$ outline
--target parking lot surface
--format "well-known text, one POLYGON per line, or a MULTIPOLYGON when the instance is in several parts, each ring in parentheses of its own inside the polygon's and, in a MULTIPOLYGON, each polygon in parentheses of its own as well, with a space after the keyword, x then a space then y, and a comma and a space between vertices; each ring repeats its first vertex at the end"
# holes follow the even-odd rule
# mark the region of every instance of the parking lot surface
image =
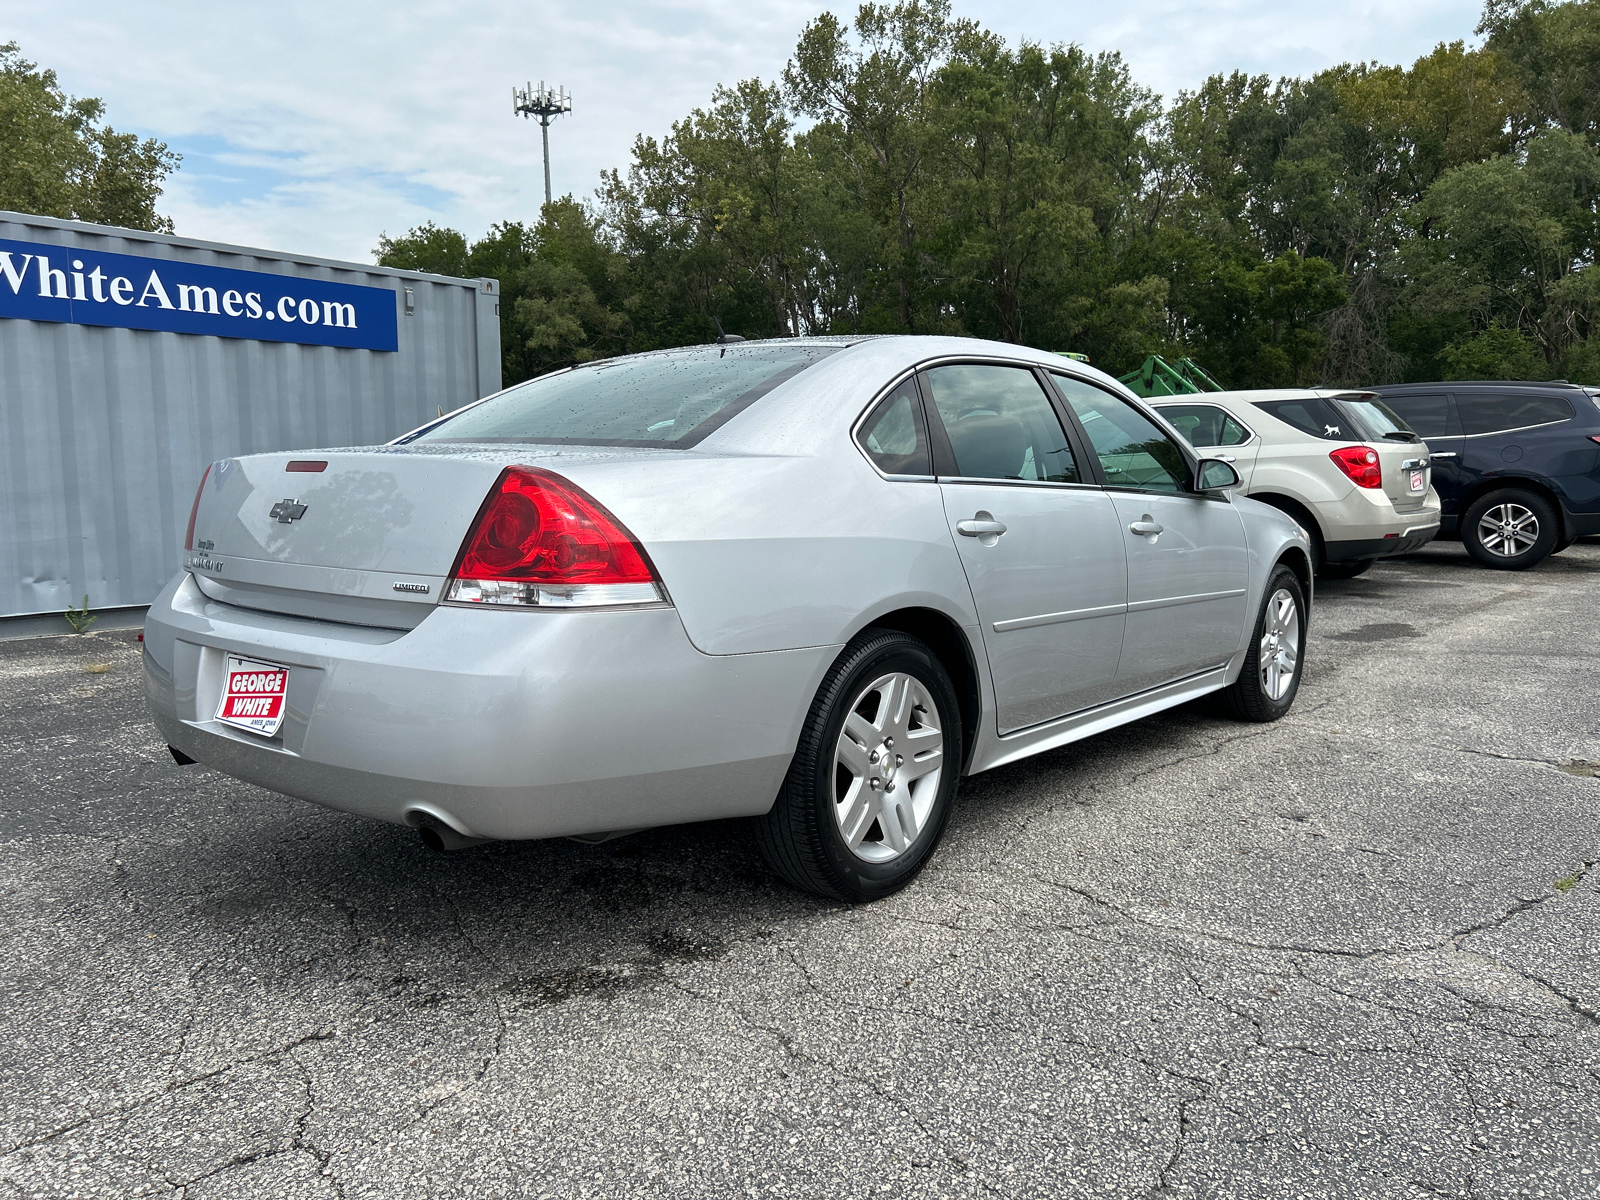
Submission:
POLYGON ((145 715, 133 632, 0 643, 0 990, 0 1196, 362 1197, 865 1196, 1600 1196, 1600 589, 1600 540, 1590 539, 1524 575, 1482 571, 1449 542, 1319 589, 1303 689, 1286 721, 1246 727, 1186 708, 966 781, 943 848, 910 890, 864 909, 813 900, 772 880, 738 822, 645 832, 592 848, 561 840, 431 854, 408 831, 323 810, 172 761, 145 715))

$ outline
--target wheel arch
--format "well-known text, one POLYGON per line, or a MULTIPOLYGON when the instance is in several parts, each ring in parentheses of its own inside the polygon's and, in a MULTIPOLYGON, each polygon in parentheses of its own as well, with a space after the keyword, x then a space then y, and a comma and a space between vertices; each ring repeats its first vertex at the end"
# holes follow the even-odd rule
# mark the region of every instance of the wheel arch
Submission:
POLYGON ((1278 509, 1294 518, 1314 537, 1314 552, 1320 559, 1326 535, 1315 513, 1307 504, 1300 500, 1280 492, 1264 491, 1249 493, 1249 498, 1278 509))
POLYGON ((1458 534, 1464 536, 1465 515, 1471 506, 1488 494, 1498 490, 1519 489, 1533 492, 1552 505, 1557 515, 1558 527, 1558 542, 1568 535, 1568 521, 1566 509, 1561 497, 1549 484, 1535 477, 1523 475, 1498 475, 1480 479, 1461 499, 1457 513, 1459 529, 1458 534))
POLYGON ((1310 562, 1310 557, 1300 546, 1292 545, 1284 550, 1277 559, 1275 565, 1285 565, 1293 572, 1301 586, 1305 601, 1308 620, 1313 606, 1314 582, 1314 565, 1310 562))
POLYGON ((970 764, 981 726, 982 690, 978 659, 966 634, 958 623, 945 613, 926 607, 905 607, 881 614, 866 622, 855 636, 869 628, 894 630, 920 639, 931 647, 949 674, 958 698, 963 737, 963 775, 970 764))

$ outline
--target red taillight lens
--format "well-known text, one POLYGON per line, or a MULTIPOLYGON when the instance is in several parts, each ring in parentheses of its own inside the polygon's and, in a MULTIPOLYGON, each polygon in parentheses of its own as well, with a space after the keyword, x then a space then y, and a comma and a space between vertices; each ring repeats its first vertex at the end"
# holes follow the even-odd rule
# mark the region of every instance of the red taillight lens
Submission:
POLYGON ((187 526, 184 543, 184 549, 188 551, 193 549, 194 530, 200 499, 212 465, 208 464, 196 491, 187 526))
POLYGON ((506 467, 484 503, 460 551, 446 598, 459 602, 567 607, 660 601, 663 597, 658 577, 642 548, 624 526, 581 488, 554 473, 536 468, 506 467))
POLYGON ((1372 448, 1365 446, 1350 446, 1331 451, 1329 457, 1357 486, 1375 489, 1382 487, 1381 468, 1377 454, 1372 448))

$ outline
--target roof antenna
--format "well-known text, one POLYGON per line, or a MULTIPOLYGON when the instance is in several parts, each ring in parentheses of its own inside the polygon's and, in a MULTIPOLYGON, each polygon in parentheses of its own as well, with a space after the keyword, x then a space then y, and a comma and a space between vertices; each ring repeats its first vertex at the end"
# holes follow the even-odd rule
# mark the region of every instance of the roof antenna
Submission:
POLYGON ((719 317, 714 315, 713 319, 717 330, 718 336, 716 340, 716 344, 725 344, 741 342, 747 340, 743 337, 736 334, 729 334, 725 332, 719 317))

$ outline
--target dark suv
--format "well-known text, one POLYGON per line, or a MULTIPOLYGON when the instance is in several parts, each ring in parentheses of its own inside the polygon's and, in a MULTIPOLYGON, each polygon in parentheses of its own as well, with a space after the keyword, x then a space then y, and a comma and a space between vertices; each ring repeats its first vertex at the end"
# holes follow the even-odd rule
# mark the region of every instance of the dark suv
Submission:
POLYGON ((1469 554, 1482 565, 1503 569, 1526 569, 1568 546, 1578 537, 1600 532, 1600 391, 1556 380, 1552 382, 1462 382, 1392 385, 1373 389, 1429 444, 1433 484, 1442 502, 1441 534, 1458 534, 1469 554))

